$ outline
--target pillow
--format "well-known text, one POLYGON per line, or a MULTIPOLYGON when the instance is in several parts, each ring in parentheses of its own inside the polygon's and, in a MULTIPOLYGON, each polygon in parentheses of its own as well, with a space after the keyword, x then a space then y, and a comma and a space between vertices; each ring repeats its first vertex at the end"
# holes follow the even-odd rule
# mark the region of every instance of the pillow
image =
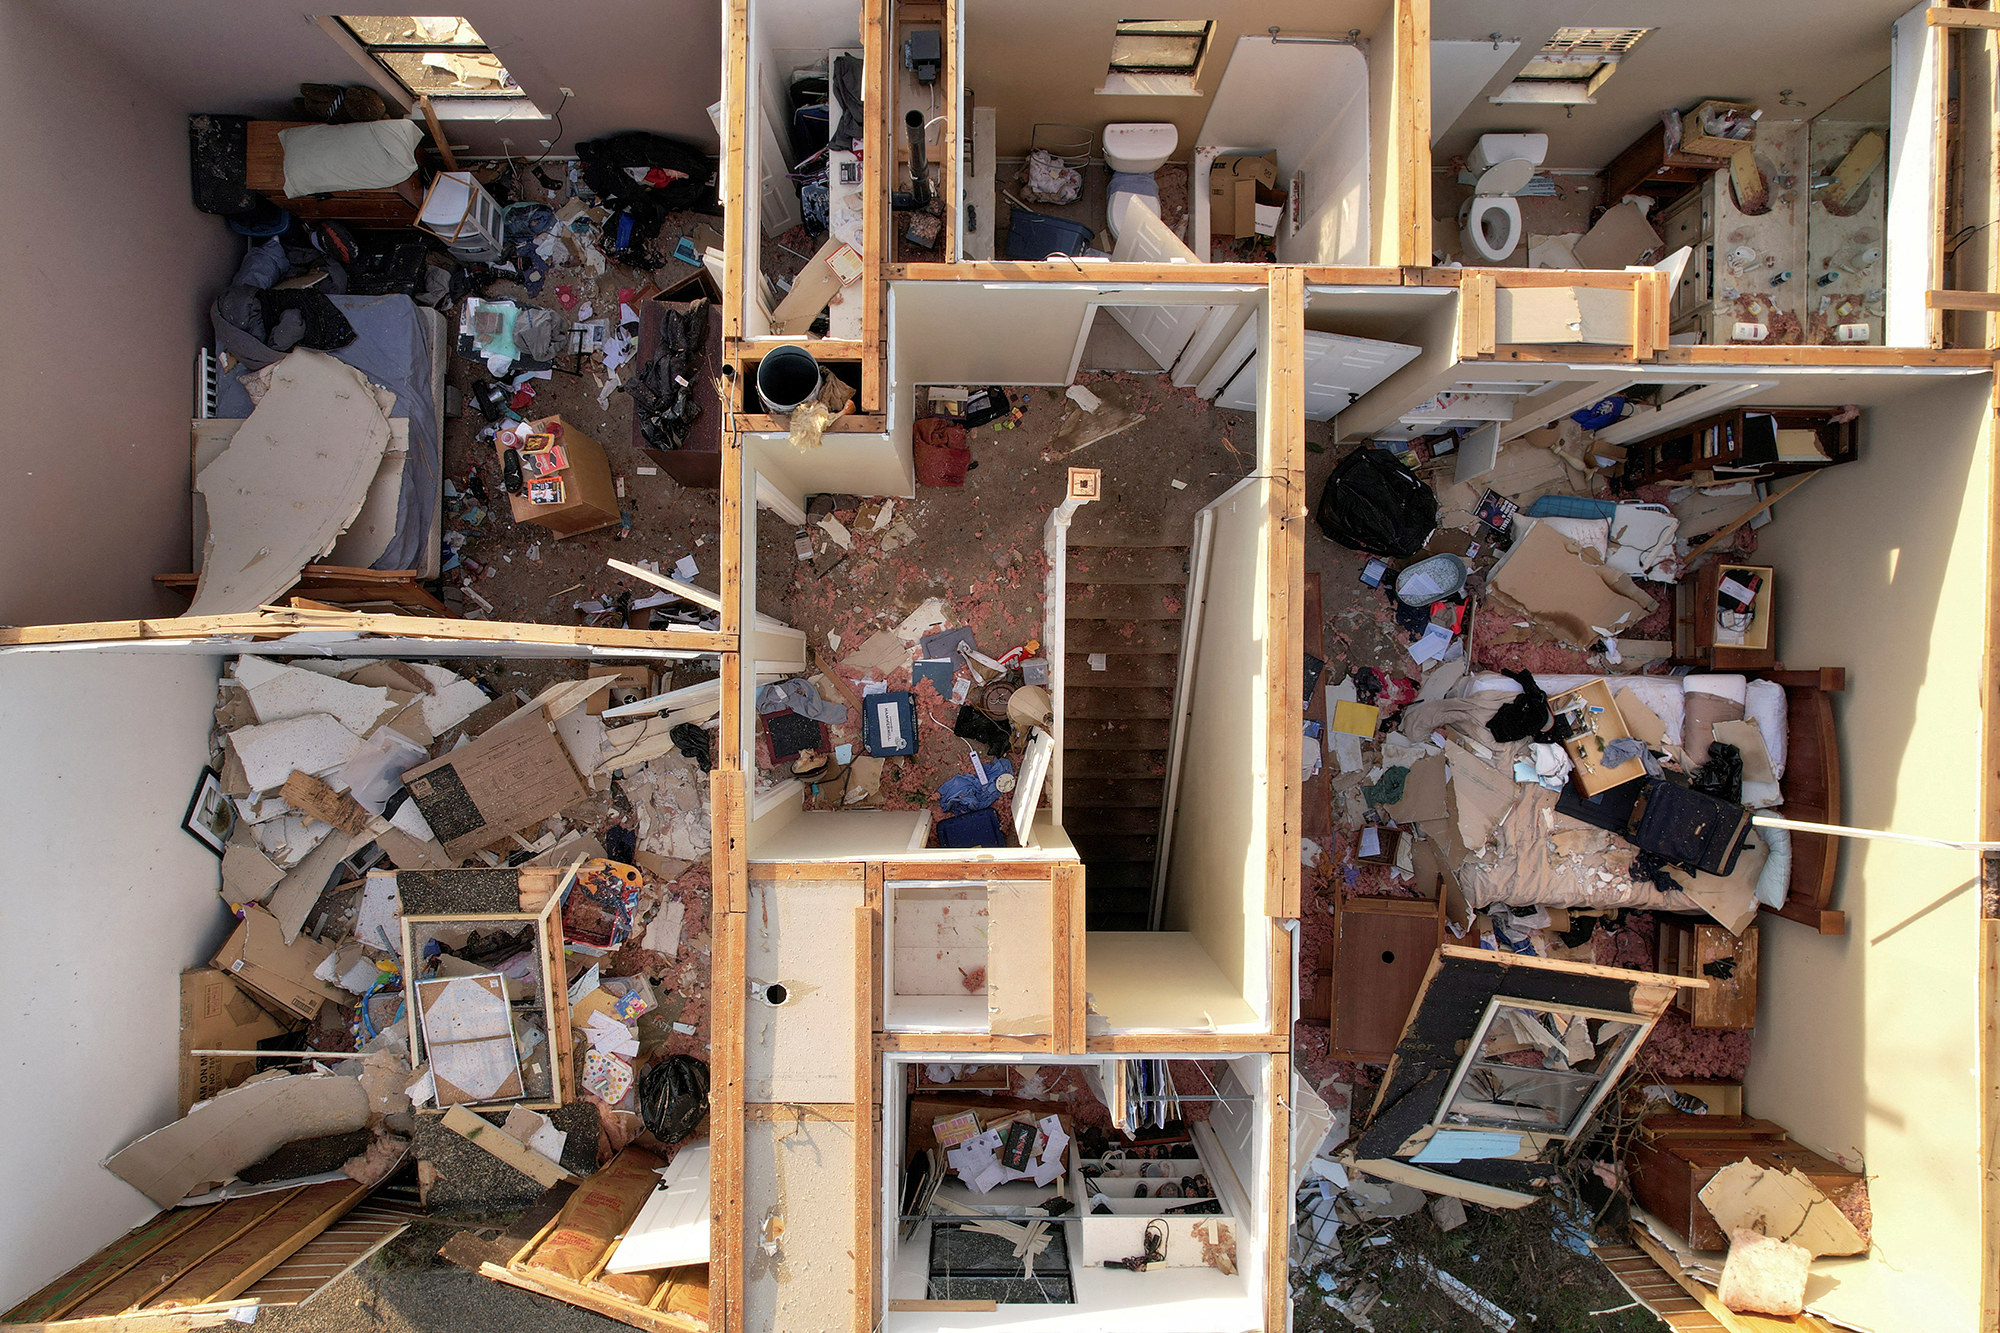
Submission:
POLYGON ((411 120, 386 120, 344 125, 305 125, 281 131, 279 137, 283 155, 285 195, 294 199, 329 192, 383 188, 399 184, 415 173, 416 147, 424 135, 423 128, 411 120))
POLYGON ((1757 902, 1774 910, 1782 907, 1788 892, 1791 863, 1790 829, 1757 827, 1755 835, 1765 843, 1768 855, 1757 877, 1754 893, 1757 902))
POLYGON ((1746 716, 1755 721, 1763 735, 1773 770, 1780 781, 1785 775, 1788 738, 1787 725, 1787 698, 1783 686, 1769 680, 1754 680, 1747 683, 1744 703, 1746 716))

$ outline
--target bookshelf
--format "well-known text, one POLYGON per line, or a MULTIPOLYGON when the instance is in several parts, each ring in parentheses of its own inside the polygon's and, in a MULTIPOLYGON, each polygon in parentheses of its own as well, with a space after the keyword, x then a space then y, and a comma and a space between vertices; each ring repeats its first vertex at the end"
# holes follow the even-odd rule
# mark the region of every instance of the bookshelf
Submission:
POLYGON ((1629 446, 1619 478, 1621 488, 1629 492, 1647 484, 1689 481, 1704 473, 1711 474, 1716 482, 1780 477, 1854 460, 1858 455, 1857 421, 1834 421, 1838 409, 1752 406, 1707 416, 1629 446))

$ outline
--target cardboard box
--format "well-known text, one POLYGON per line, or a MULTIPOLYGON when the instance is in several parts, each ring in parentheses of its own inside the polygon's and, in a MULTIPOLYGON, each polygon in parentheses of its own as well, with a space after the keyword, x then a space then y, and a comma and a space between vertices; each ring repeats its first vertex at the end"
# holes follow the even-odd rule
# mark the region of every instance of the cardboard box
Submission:
POLYGON ((601 715, 607 707, 614 706, 612 695, 620 689, 635 689, 643 696, 650 696, 656 691, 656 677, 652 668, 641 665, 627 666, 600 666, 589 668, 587 679, 611 678, 612 683, 609 689, 591 695, 584 707, 587 715, 601 715))
POLYGON ((1499 287, 1495 295, 1495 343, 1500 344, 1572 344, 1624 346, 1632 344, 1635 316, 1633 292, 1624 289, 1567 287, 1533 288, 1499 287))
POLYGON ((1534 519, 1518 518, 1515 543, 1495 565, 1488 579, 1489 592, 1511 609, 1541 624, 1570 646, 1586 648, 1608 634, 1613 635, 1651 613, 1657 604, 1625 574, 1596 562, 1546 524, 1534 519))
POLYGON ((316 969, 335 950, 302 934, 287 946, 279 921, 262 906, 248 905, 242 921, 212 961, 212 966, 225 971, 257 1000, 276 1012, 310 1020, 316 1017, 323 1001, 347 1001, 347 993, 313 975, 316 969))
MULTIPOLYGON (((1211 233, 1215 235, 1243 237, 1257 234, 1257 205, 1282 208, 1287 197, 1276 189, 1277 161, 1275 151, 1261 155, 1221 155, 1212 162, 1209 175, 1211 233)), ((1271 229, 1260 234, 1274 235, 1276 219, 1273 215, 1271 229)))
POLYGON ((459 861, 515 832, 524 831, 589 794, 544 708, 521 711, 446 756, 405 772, 402 781, 449 856, 459 861))
POLYGON ((1754 131, 1750 138, 1740 140, 1708 135, 1702 128, 1703 117, 1712 109, 1735 109, 1748 113, 1758 110, 1754 104, 1710 99, 1702 101, 1693 109, 1683 114, 1681 140, 1679 148, 1680 153, 1726 159, 1742 148, 1754 148, 1756 141, 1754 131))
POLYGON ((180 974, 180 1064, 177 1114, 184 1116, 196 1102, 205 1101, 242 1082, 255 1072, 255 1059, 188 1054, 195 1049, 250 1049, 259 1042, 285 1034, 290 1028, 264 1009, 223 970, 215 968, 194 968, 180 974))

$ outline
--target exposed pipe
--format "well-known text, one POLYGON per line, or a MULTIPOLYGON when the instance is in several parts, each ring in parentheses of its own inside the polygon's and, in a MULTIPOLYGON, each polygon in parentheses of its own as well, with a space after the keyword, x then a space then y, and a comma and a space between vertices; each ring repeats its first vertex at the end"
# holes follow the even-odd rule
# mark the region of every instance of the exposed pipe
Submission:
POLYGON ((931 193, 924 139, 925 135, 925 117, 921 111, 913 109, 905 117, 911 156, 913 210, 922 210, 930 203, 931 193))

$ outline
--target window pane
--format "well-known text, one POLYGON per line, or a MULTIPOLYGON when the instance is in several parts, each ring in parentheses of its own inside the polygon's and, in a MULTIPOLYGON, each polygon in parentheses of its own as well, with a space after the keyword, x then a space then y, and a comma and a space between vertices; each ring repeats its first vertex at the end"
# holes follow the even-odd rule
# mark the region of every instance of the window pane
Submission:
POLYGON ((470 23, 462 18, 443 16, 343 16, 341 20, 366 45, 387 44, 453 46, 481 46, 483 42, 470 23))
POLYGON ((485 52, 461 53, 446 51, 418 52, 380 51, 375 56, 415 93, 426 94, 519 96, 520 92, 497 58, 485 52))

